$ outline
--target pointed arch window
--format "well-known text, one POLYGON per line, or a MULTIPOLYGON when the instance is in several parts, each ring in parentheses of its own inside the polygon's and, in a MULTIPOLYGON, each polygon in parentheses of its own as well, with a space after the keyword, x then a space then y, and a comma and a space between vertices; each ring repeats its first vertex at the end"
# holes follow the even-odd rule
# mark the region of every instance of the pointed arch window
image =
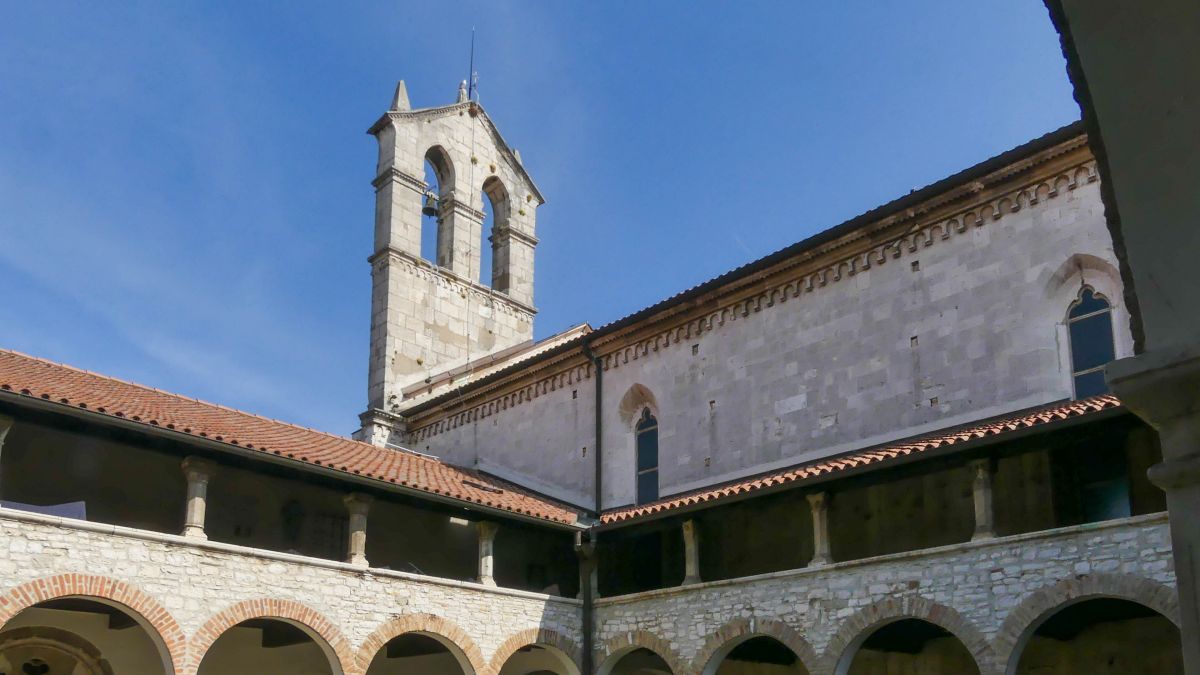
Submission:
POLYGON ((1069 311, 1067 319, 1073 384, 1076 398, 1083 398, 1108 392, 1103 373, 1103 367, 1115 358, 1111 310, 1109 302, 1090 287, 1084 285, 1069 311))
POLYGON ((644 408, 635 430, 636 442, 636 453, 637 471, 636 475, 637 503, 642 504, 658 499, 659 493, 658 423, 649 408, 644 408))

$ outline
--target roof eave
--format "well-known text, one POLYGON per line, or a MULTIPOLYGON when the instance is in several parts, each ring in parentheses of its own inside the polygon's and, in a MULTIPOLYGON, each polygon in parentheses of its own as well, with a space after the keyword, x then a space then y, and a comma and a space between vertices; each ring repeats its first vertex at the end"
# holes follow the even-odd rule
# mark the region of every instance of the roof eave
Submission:
MULTIPOLYGON (((719 497, 700 502, 608 522, 600 521, 593 529, 599 532, 647 523, 789 490, 802 489, 829 482, 862 475, 872 472, 973 451, 993 445, 1017 440, 1038 434, 1061 430, 1086 423, 1092 423, 1128 414, 1129 410, 1122 405, 1001 433, 949 444, 933 449, 861 465, 835 472, 830 472, 811 477, 777 484, 725 497, 719 497)), ((870 450, 865 448, 845 454, 853 454, 870 450)))
POLYGON ((221 453, 232 454, 254 461, 266 462, 317 475, 432 502, 460 507, 465 510, 569 531, 586 530, 589 524, 578 518, 573 524, 494 507, 376 479, 327 467, 315 465, 295 459, 276 455, 233 444, 127 419, 52 401, 32 397, 15 392, 0 390, 0 401, 6 401, 21 407, 64 415, 106 426, 126 429, 221 453))

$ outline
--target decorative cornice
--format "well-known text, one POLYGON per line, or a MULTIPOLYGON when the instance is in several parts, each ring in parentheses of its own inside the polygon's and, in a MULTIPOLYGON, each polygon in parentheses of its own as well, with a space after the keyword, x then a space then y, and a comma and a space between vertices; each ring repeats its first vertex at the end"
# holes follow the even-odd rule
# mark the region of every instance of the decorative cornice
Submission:
POLYGON ((378 191, 389 182, 397 183, 408 187, 421 194, 425 194, 429 188, 428 184, 422 180, 404 173, 393 167, 390 167, 379 174, 376 178, 372 180, 372 186, 378 191))
MULTIPOLYGON (((695 309, 712 305, 712 300, 681 303, 591 344, 593 349, 599 353, 605 370, 617 368, 682 342, 690 342, 727 324, 850 278, 855 275, 997 221, 1007 215, 1057 197, 1098 180, 1096 165, 1090 155, 1066 163, 1016 188, 1003 189, 1002 183, 1021 173, 1086 148, 1086 137, 1080 136, 1010 164, 979 179, 957 186, 901 213, 886 216, 824 246, 797 255, 761 273, 734 280, 711 294, 720 306, 696 317, 695 309), (969 201, 969 207, 952 208, 959 201, 969 201), (665 323, 668 327, 647 330, 665 323)), ((578 352, 573 350, 514 373, 490 385, 459 394, 437 406, 416 412, 409 420, 413 440, 423 440, 591 377, 591 367, 578 352), (520 381, 556 367, 560 370, 523 386, 520 381)))
POLYGON ((510 227, 504 227, 502 228, 495 228, 494 232, 492 236, 495 241, 500 241, 506 238, 514 239, 531 247, 536 247, 539 242, 537 237, 510 227))
POLYGON ((516 300, 505 294, 489 287, 469 280, 456 274, 448 268, 438 266, 409 252, 390 247, 378 251, 368 259, 372 266, 373 272, 381 271, 390 264, 395 264, 410 274, 422 280, 462 294, 472 293, 473 300, 482 306, 486 306, 519 318, 524 321, 531 321, 538 310, 534 307, 516 300))
POLYGON ((453 210, 456 214, 460 214, 468 217, 479 223, 484 221, 486 214, 481 210, 475 209, 466 203, 453 197, 445 198, 443 209, 449 208, 453 210))

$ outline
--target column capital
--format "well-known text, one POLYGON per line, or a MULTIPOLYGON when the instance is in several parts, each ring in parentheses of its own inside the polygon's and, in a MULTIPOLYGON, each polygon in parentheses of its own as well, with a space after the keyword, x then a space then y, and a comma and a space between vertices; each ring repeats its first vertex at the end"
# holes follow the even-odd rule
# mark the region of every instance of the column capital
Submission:
POLYGON ((986 457, 969 460, 968 465, 976 476, 983 474, 990 474, 995 472, 995 460, 990 457, 986 457))
POLYGON ((492 521, 477 521, 475 526, 480 537, 489 540, 493 540, 495 537, 499 529, 499 524, 492 521))
POLYGON ((816 492, 812 493, 806 494, 806 498, 811 508, 814 512, 819 510, 823 512, 827 510, 829 501, 828 493, 824 492, 816 492))
POLYGON ((374 501, 374 497, 367 494, 356 492, 344 495, 343 502, 351 515, 366 515, 374 501))
POLYGON ((188 456, 180 463, 188 482, 202 482, 207 483, 216 470, 217 466, 214 462, 198 456, 188 456))

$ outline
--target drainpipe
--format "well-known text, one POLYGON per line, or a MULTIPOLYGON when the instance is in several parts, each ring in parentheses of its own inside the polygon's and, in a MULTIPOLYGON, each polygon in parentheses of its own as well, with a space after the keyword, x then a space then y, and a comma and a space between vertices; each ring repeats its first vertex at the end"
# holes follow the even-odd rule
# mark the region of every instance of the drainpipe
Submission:
POLYGON ((589 343, 585 340, 582 344, 583 355, 594 365, 595 396, 594 415, 595 435, 594 460, 595 464, 594 473, 595 513, 598 521, 602 510, 602 496, 603 484, 602 467, 603 445, 602 401, 603 387, 603 366, 602 359, 594 354, 589 343))
POLYGON ((582 675, 590 675, 594 674, 593 653, 594 612, 593 608, 594 600, 591 578, 595 563, 595 543, 590 540, 591 532, 575 532, 575 548, 579 561, 582 604, 582 636, 581 671, 582 675))
MULTIPOLYGON (((578 533, 576 548, 580 558, 580 569, 582 589, 583 613, 582 629, 583 633, 583 640, 581 664, 583 675, 592 675, 595 671, 593 662, 594 646, 594 597, 592 585, 592 579, 597 563, 594 530, 586 533, 578 533)), ((596 522, 599 523, 602 510, 603 478, 603 434, 602 411, 603 385, 603 362, 592 350, 589 341, 585 339, 582 343, 582 352, 594 367, 595 390, 594 395, 594 422, 595 428, 594 453, 594 507, 596 522)))

